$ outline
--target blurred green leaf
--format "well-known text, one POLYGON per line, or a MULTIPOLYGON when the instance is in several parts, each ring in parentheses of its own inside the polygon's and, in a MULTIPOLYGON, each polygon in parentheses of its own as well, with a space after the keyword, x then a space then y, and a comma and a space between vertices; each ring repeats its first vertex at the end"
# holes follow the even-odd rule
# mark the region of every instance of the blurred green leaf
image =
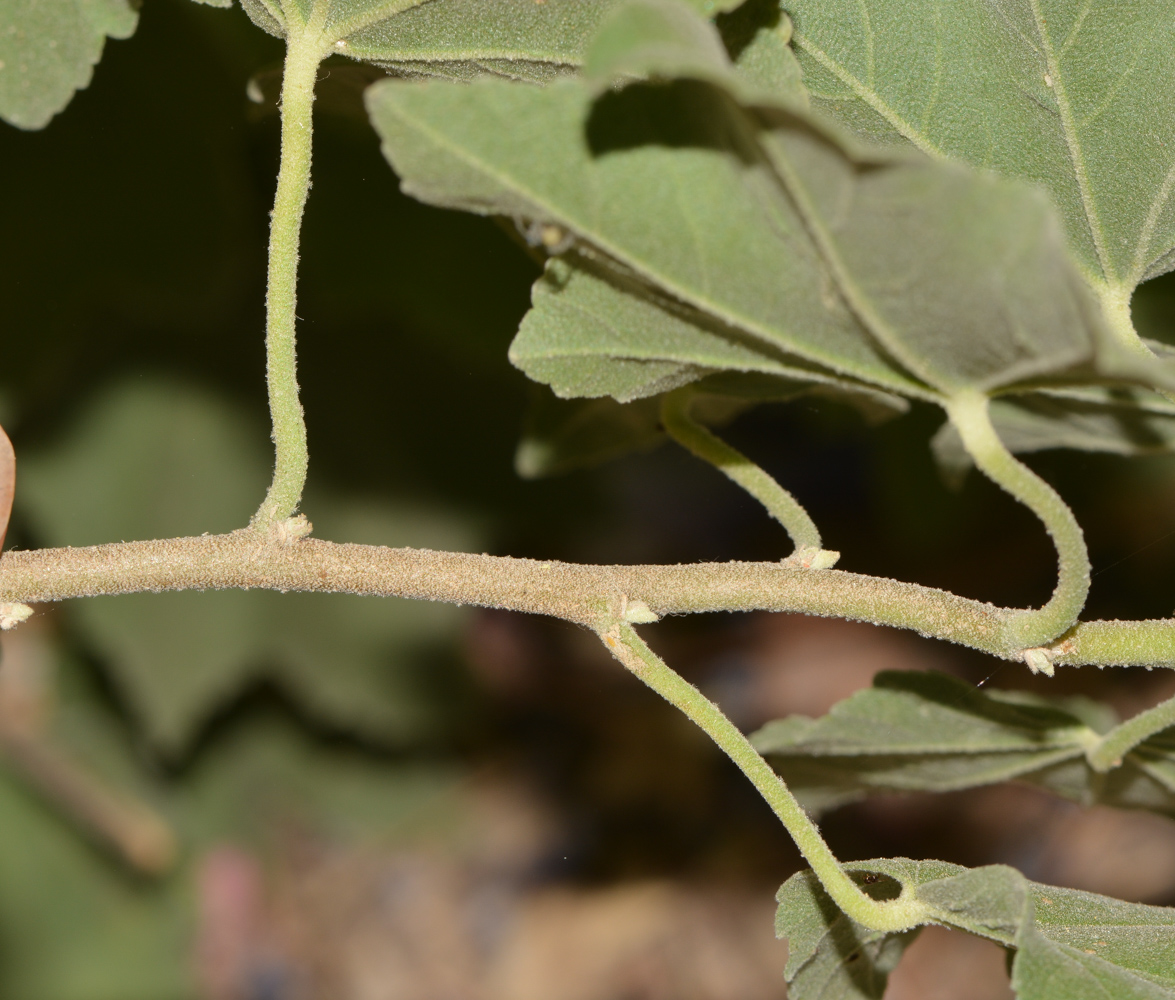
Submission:
POLYGON ((806 806, 819 812, 878 792, 945 791, 1013 780, 1028 782, 1086 805, 1097 803, 1175 815, 1175 734, 1168 730, 1151 737, 1126 754, 1121 765, 1102 775, 1090 767, 1085 754, 1117 720, 1102 706, 1079 699, 1052 703, 1019 693, 979 690, 960 680, 935 672, 883 672, 875 677, 873 687, 855 693, 819 719, 795 716, 769 723, 751 738, 806 806))
MULTIPOLYGON (((932 922, 991 939, 1012 950, 1012 985, 1021 1000, 1168 1000, 1175 995, 1175 909, 1127 903, 1095 894, 1029 882, 1018 871, 1001 865, 970 870, 943 862, 881 859, 845 865, 864 891, 878 899, 891 899, 903 891, 933 908, 932 922)), ((881 1000, 888 976, 918 930, 892 934, 868 930, 844 915, 825 892, 811 871, 795 874, 780 888, 777 933, 789 939, 789 958, 786 972, 791 1000, 881 1000)))
MULTIPOLYGON (((384 741, 414 740, 430 734, 444 717, 427 674, 438 668, 435 653, 453 633, 461 611, 452 607, 350 596, 227 591, 206 593, 139 594, 82 601, 70 611, 84 641, 107 662, 154 742, 172 752, 180 752, 215 710, 261 679, 270 679, 321 720, 384 741)), ((54 545, 79 545, 126 539, 228 531, 244 525, 267 480, 269 460, 249 422, 216 398, 189 387, 146 380, 113 386, 88 405, 62 443, 22 460, 19 504, 40 538, 54 545)), ((346 501, 311 495, 305 504, 322 536, 344 541, 466 549, 474 545, 473 531, 457 517, 421 507, 346 501)))
POLYGON ((137 24, 137 5, 129 0, 0 0, 0 118, 21 129, 40 129, 68 104, 75 92, 88 86, 95 64, 99 61, 107 36, 119 39, 131 37, 137 24))
POLYGON ((904 139, 934 156, 945 155, 1046 185, 1062 213, 1070 243, 1087 276, 1105 286, 1131 289, 1141 281, 1175 267, 1175 204, 1171 198, 1175 164, 1175 6, 1168 0, 1135 0, 1127 4, 1093 4, 1079 0, 1017 0, 999 5, 973 0, 951 4, 948 15, 932 5, 912 6, 902 0, 789 0, 786 6, 796 23, 794 40, 815 104, 869 138, 904 139))
POLYGON ((778 0, 748 0, 736 9, 717 18, 715 22, 739 75, 753 87, 764 93, 806 104, 808 97, 799 63, 790 45, 792 26, 790 19, 781 9, 778 0))
POLYGON ((194 998, 198 992, 192 977, 197 925, 197 873, 206 851, 227 844, 245 845, 265 858, 293 832, 337 845, 388 844, 458 819, 458 812, 447 806, 458 776, 449 768, 435 765, 392 763, 312 740, 281 717, 255 717, 222 733, 183 775, 165 779, 131 755, 125 728, 105 709, 78 663, 57 653, 60 703, 45 736, 99 780, 152 804, 171 820, 183 846, 180 868, 161 880, 133 877, 116 865, 0 759, 0 946, 6 958, 0 966, 0 993, 11 1000, 151 1000, 194 998))

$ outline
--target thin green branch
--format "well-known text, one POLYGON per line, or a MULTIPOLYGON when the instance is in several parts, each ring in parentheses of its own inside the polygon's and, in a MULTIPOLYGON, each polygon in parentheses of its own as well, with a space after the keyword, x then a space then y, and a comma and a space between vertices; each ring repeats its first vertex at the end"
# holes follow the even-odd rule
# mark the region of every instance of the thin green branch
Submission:
POLYGON ((842 868, 815 825, 781 779, 736 726, 714 704, 652 652, 628 622, 615 618, 601 624, 598 635, 617 659, 638 678, 698 725, 748 778, 776 814, 823 885, 838 906, 854 920, 874 930, 901 931, 926 922, 931 914, 925 905, 905 894, 891 901, 877 901, 865 894, 842 868))
POLYGON ((661 411, 662 424, 669 436, 700 459, 712 465, 758 500, 785 529, 793 541, 796 550, 788 561, 807 568, 824 569, 833 566, 840 555, 823 549, 819 530, 803 506, 765 471, 692 418, 690 411, 695 395, 688 387, 663 396, 661 411))
POLYGON ((1086 755, 1090 765, 1096 772, 1105 773, 1121 765, 1123 757, 1131 750, 1150 737, 1175 725, 1175 696, 1126 721, 1103 735, 1100 740, 1086 755))
POLYGON ((292 32, 288 40, 281 95, 281 159, 271 223, 268 266, 266 346, 268 391, 275 451, 275 472, 268 492, 252 523, 261 527, 290 518, 299 505, 308 467, 307 437, 296 372, 296 293, 301 223, 310 185, 312 146, 312 113, 318 65, 323 57, 323 39, 310 27, 297 34, 292 32))
POLYGON ((981 471, 1036 514, 1044 524, 1056 547, 1059 567, 1057 585, 1051 598, 1042 608, 1018 612, 1009 621, 1008 641, 1025 651, 1025 660, 1033 669, 1052 674, 1052 662, 1047 653, 1037 648, 1059 636, 1073 625, 1085 603, 1090 584, 1090 564, 1082 530, 1069 508, 1051 486, 1016 459, 998 437, 991 422, 987 398, 984 394, 965 392, 956 396, 947 405, 948 413, 967 450, 981 471))

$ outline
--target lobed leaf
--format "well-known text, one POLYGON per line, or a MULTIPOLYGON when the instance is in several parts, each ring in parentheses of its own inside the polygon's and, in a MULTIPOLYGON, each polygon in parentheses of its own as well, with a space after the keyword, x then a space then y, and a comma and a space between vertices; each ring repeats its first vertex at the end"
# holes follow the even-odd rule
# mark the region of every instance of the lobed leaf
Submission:
POLYGON ((1095 803, 1150 810, 1175 817, 1175 732, 1154 735, 1126 754, 1121 764, 1107 773, 1095 773, 1085 755, 1116 721, 1104 708, 1078 699, 1052 703, 1018 693, 978 690, 955 678, 932 672, 879 672, 873 686, 848 697, 819 720, 796 716, 766 724, 752 739, 806 805, 817 812, 882 791, 946 791, 1013 780, 1027 782, 1086 805, 1095 803))
MULTIPOLYGON (((82 642, 105 662, 154 743, 172 753, 180 753, 213 713, 248 688, 268 680, 322 721, 381 741, 398 742, 432 732, 444 719, 421 677, 461 613, 454 608, 334 595, 220 591, 130 595, 81 601, 70 616, 82 642)), ((269 477, 262 435, 250 436, 248 422, 220 400, 185 386, 138 380, 108 390, 84 409, 80 422, 61 444, 23 459, 19 505, 38 536, 50 545, 70 545, 232 530, 245 524, 269 477)), ((378 544, 468 549, 474 542, 470 528, 451 516, 406 506, 365 503, 311 495, 306 504, 319 528, 335 538, 378 544)))
MULTIPOLYGON (((867 893, 882 900, 903 893, 927 906, 927 921, 992 939, 1010 949, 1012 984, 1020 1000, 1158 1000, 1175 996, 1175 909, 1127 903, 1096 894, 1032 883, 1012 868, 997 865, 971 870, 944 862, 879 859, 844 866, 867 893)), ((887 977, 918 930, 892 934, 868 930, 841 913, 809 870, 790 877, 778 893, 777 935, 789 938, 789 960, 785 972, 792 1000, 882 1000, 887 977)))
POLYGON ((1069 0, 959 0, 945 9, 933 4, 912 5, 902 0, 787 0, 785 6, 796 22, 794 41, 814 103, 860 134, 884 141, 906 141, 935 157, 947 156, 1045 185, 1061 210, 1069 242, 1087 277, 1106 288, 1129 290, 1145 279, 1175 268, 1175 9, 1171 0, 1131 0, 1125 4, 1069 0))
POLYGON ((0 0, 0 118, 21 129, 41 129, 70 102, 75 92, 90 85, 94 65, 99 61, 107 37, 119 39, 131 37, 137 25, 137 5, 127 0, 0 0))

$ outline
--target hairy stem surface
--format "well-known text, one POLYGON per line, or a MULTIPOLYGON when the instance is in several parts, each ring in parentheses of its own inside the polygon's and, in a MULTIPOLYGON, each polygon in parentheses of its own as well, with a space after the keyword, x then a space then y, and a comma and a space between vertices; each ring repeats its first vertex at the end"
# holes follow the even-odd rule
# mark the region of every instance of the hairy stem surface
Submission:
POLYGON ((281 160, 271 223, 268 264, 266 347, 268 392, 275 454, 274 478, 264 501, 252 520, 255 525, 273 524, 291 516, 300 502, 308 467, 307 437, 296 372, 296 292, 301 224, 310 185, 312 146, 312 112, 317 71, 322 55, 322 41, 314 31, 308 29, 288 40, 281 95, 281 160))
POLYGON ((787 531, 797 550, 822 550, 822 543, 819 530, 803 506, 765 471, 693 419, 690 410, 694 397, 689 388, 669 393, 663 398, 661 410, 662 423, 667 433, 678 443, 702 460, 712 465, 758 500, 787 531))
POLYGON ((1130 719, 1103 735, 1099 743, 1087 753, 1087 758, 1093 770, 1104 773, 1120 765, 1125 754, 1151 736, 1175 725, 1175 696, 1130 719))
POLYGON ((1014 457, 999 438, 990 420, 987 396, 977 393, 963 393, 948 404, 948 413, 968 452, 982 472, 1036 514, 1044 524, 1056 547, 1058 558, 1058 582, 1051 598, 1042 608, 1018 612, 1009 622, 1009 641, 1025 649, 1042 646, 1074 625, 1085 602, 1090 587, 1090 564, 1082 530, 1068 506, 1048 484, 1014 457))
POLYGON ((897 931, 916 926, 927 919, 928 909, 917 900, 900 897, 891 901, 877 901, 865 894, 842 868, 815 825, 781 779, 741 732, 719 708, 654 654, 630 625, 623 621, 614 620, 598 633, 606 646, 625 667, 699 726, 736 765, 758 790, 792 837, 800 851, 837 905, 855 921, 875 930, 897 931))
MULTIPOLYGON (((307 527, 296 518, 261 532, 252 528, 228 534, 5 553, 0 558, 0 605, 151 591, 253 588, 391 596, 485 606, 553 616, 595 627, 602 609, 623 597, 644 603, 657 615, 763 610, 837 617, 909 629, 1009 659, 1018 659, 1021 649, 1007 640, 1007 624, 1018 612, 920 585, 834 570, 815 572, 776 562, 736 562, 677 565, 587 565, 476 554, 341 543, 304 537, 307 527)), ((1175 665, 1175 620, 1082 622, 1051 649, 1057 665, 1175 665)))

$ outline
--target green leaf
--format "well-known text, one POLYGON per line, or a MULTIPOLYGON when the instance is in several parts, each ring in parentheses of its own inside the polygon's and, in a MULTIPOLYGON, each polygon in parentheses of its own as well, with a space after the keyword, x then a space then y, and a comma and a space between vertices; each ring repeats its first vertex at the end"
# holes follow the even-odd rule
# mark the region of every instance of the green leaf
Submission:
MULTIPOLYGON (((927 905, 930 922, 991 939, 1012 949, 1012 983, 1020 1000, 1168 1000, 1175 995, 1175 909, 1127 903, 1094 894, 1033 883, 1005 865, 970 870, 943 862, 882 859, 845 865, 865 891, 876 898, 893 898, 901 891, 927 905)), ((829 898, 811 871, 790 877, 778 894, 777 934, 788 937, 789 959, 786 972, 791 1000, 881 1000, 888 975, 917 931, 894 934, 870 931, 845 916, 829 898)))
MULTIPOLYGON (((1126 455, 1166 454, 1175 449, 1175 405, 1158 395, 1135 389, 1102 389, 1089 387, 1079 390, 1025 393, 993 400, 990 406, 992 421, 1002 441, 1014 453, 1025 453, 1061 448, 1126 455)), ((953 426, 948 420, 932 440, 933 453, 950 481, 958 482, 973 464, 953 426)))
POLYGON ((44 127, 53 116, 65 108, 75 92, 88 86, 108 36, 119 39, 131 37, 137 25, 137 6, 128 0, 0 0, 0 118, 21 129, 38 129, 44 127))
MULTIPOLYGON (((989 390, 1086 366, 1097 357, 1102 339, 1101 313, 1066 253, 1059 223, 1045 197, 1027 186, 912 157, 851 149, 816 125, 802 109, 739 109, 724 92, 686 80, 665 86, 635 85, 593 101, 587 87, 570 80, 539 91, 486 81, 469 92, 437 83, 416 88, 380 83, 369 91, 369 106, 388 155, 410 194, 435 204, 538 220, 599 261, 600 270, 628 275, 663 299, 724 327, 744 358, 756 352, 773 364, 796 361, 906 395, 940 399, 967 387, 989 390)), ((698 351, 652 368, 632 367, 616 398, 646 394, 695 375, 685 365, 709 369, 715 357, 698 351)), ((583 330, 565 324, 569 354, 582 353, 583 330)), ((543 350, 559 333, 551 326, 543 350)))
POLYGON ((1091 3, 1086 0, 1014 0, 996 5, 982 0, 960 0, 945 7, 894 0, 788 0, 786 5, 795 22, 794 41, 814 103, 860 133, 875 138, 907 141, 933 156, 947 156, 1046 185, 1064 217, 1069 242, 1089 279, 1111 291, 1131 290, 1140 281, 1175 267, 1175 94, 1175 7, 1167 0, 1133 0, 1125 4, 1091 3))
POLYGON ((806 105, 807 97, 798 63, 788 44, 792 25, 776 4, 760 0, 742 5, 735 13, 723 15, 713 26, 700 18, 685 0, 624 0, 606 20, 590 45, 583 74, 598 84, 643 77, 669 79, 685 77, 713 82, 752 104, 761 101, 806 105))
MULTIPOLYGON (((339 595, 281 594, 261 591, 126 595, 82 601, 70 613, 85 643, 107 663, 155 744, 178 753, 215 710, 250 686, 269 679, 328 725, 361 731, 374 740, 402 742, 430 734, 445 717, 425 676, 436 669, 435 656, 461 615, 457 608, 339 595)), ((72 545, 232 530, 245 524, 267 481, 269 464, 260 433, 250 434, 250 423, 219 400, 189 387, 140 381, 110 388, 83 411, 75 428, 54 449, 22 458, 20 508, 40 538, 53 545, 72 545)), ((305 504, 321 532, 338 540, 465 549, 476 543, 471 531, 455 517, 415 507, 345 501, 311 494, 305 504)))
POLYGON ((6 761, 0 760, 0 945, 7 955, 0 969, 0 992, 8 1000, 155 1000, 198 996, 193 972, 197 925, 200 918, 199 867, 207 852, 231 844, 252 849, 263 863, 280 869, 283 858, 271 856, 295 833, 341 850, 394 843, 415 827, 444 823, 440 808, 452 794, 460 776, 445 766, 376 759, 313 739, 284 718, 251 716, 246 724, 225 728, 182 775, 165 778, 157 767, 145 766, 131 735, 88 681, 87 670, 49 643, 50 635, 44 631, 22 639, 21 653, 42 655, 57 677, 48 729, 38 737, 75 762, 86 783, 97 779, 124 798, 132 795, 167 817, 182 845, 178 869, 157 880, 130 875, 117 864, 6 761))
MULTIPOLYGON (((549 384, 562 397, 611 395, 621 402, 654 395, 718 372, 745 372, 773 376, 772 382, 795 391, 799 384, 815 382, 854 388, 853 384, 780 352, 768 353, 737 329, 723 326, 705 313, 673 302, 633 277, 597 266, 588 258, 573 254, 550 260, 544 274, 532 289, 532 304, 509 351, 510 360, 533 379, 549 384)), ((780 397, 781 388, 768 388, 774 398, 780 397)), ((882 396, 860 385, 859 391, 882 396)))
POLYGON ((1104 707, 1076 698, 1055 704, 1018 693, 980 690, 947 675, 930 672, 880 672, 872 687, 855 693, 818 720, 795 716, 767 724, 751 738, 807 806, 818 812, 883 791, 946 791, 1013 780, 1031 783, 1074 801, 1146 809, 1175 817, 1175 733, 1167 731, 1151 737, 1125 755, 1121 765, 1106 773, 1095 773, 1085 756, 1117 721, 1104 707))
POLYGON ((737 74, 758 91, 776 98, 806 104, 808 97, 799 63, 789 43, 792 35, 792 22, 782 11, 777 0, 748 0, 735 10, 716 19, 715 24, 734 63, 737 74))
MULTIPOLYGON (((581 65, 588 42, 616 0, 542 0, 370 0, 325 0, 326 10, 321 26, 324 49, 380 66, 399 75, 441 77, 463 81, 487 74, 540 82, 574 71, 581 65)), ((311 0, 241 0, 252 20, 265 30, 279 37, 320 29, 311 22, 311 0)))

